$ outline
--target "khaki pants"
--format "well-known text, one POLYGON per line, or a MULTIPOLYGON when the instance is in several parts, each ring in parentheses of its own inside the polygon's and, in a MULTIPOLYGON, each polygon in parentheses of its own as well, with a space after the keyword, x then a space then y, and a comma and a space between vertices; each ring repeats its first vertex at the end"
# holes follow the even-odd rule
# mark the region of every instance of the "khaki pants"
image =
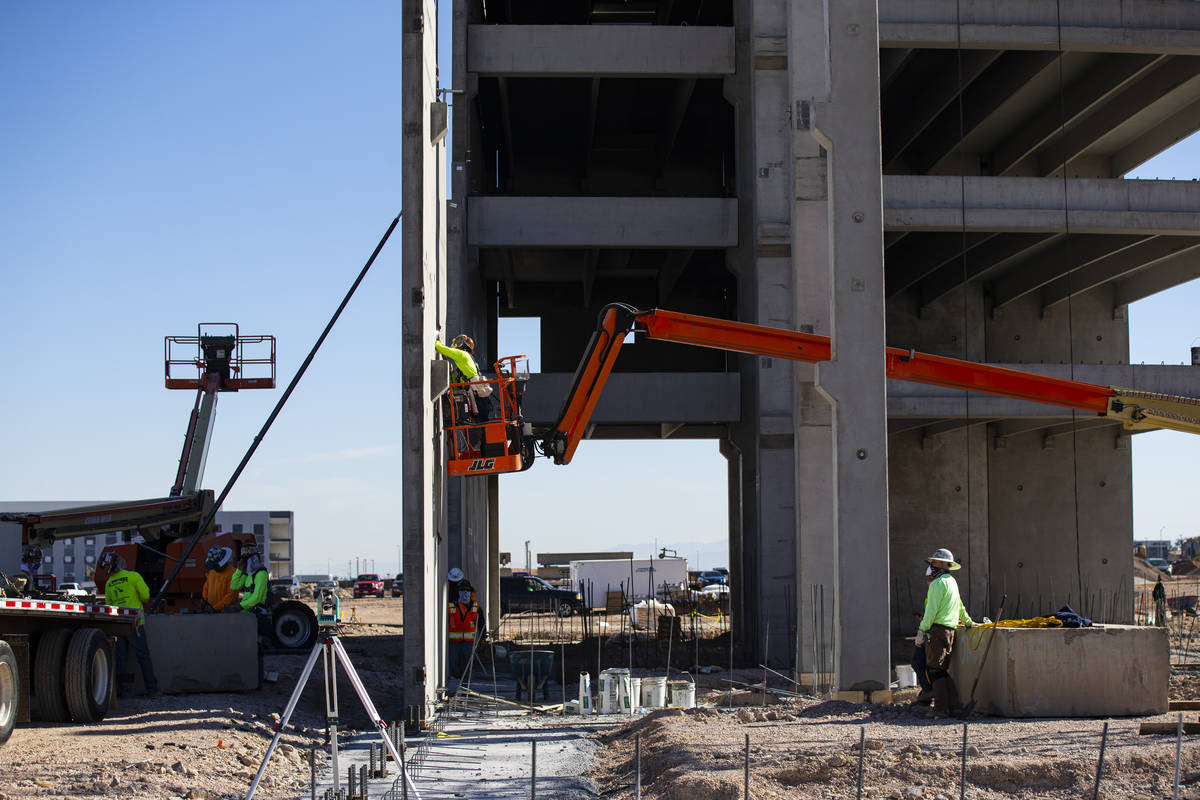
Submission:
POLYGON ((925 643, 926 667, 931 680, 936 680, 940 677, 947 675, 955 638, 955 629, 935 624, 929 629, 925 643))

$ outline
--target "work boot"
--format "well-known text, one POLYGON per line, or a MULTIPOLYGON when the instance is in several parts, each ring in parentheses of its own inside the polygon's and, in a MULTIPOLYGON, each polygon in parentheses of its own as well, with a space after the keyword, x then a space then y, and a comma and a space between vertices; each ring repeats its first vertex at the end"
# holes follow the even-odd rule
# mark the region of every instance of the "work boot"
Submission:
POLYGON ((950 701, 949 687, 946 679, 941 679, 933 681, 933 702, 931 706, 925 714, 926 718, 945 717, 949 717, 950 701))

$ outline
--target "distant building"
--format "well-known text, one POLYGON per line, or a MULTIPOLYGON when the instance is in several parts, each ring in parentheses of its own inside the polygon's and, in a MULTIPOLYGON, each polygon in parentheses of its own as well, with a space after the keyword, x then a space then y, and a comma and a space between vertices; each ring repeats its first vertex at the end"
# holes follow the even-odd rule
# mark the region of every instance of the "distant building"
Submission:
POLYGON ((1136 554, 1141 546, 1145 546, 1146 550, 1146 558, 1160 558, 1165 560, 1169 559, 1169 554, 1172 544, 1170 540, 1134 540, 1134 553, 1136 554))
POLYGON ((1181 557, 1185 559, 1191 559, 1200 555, 1200 537, 1193 537, 1182 540, 1181 545, 1181 557))
POLYGON ((294 513, 290 511, 220 511, 215 517, 215 527, 218 532, 254 533, 262 553, 267 554, 266 565, 272 579, 290 577, 294 574, 294 513))

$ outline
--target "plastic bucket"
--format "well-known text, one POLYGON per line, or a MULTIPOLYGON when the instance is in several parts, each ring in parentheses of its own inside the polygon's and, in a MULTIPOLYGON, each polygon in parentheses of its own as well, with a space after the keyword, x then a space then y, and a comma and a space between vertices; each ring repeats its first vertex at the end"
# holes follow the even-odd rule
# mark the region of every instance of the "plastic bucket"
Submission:
POLYGON ((660 677, 646 677, 641 680, 641 702, 644 707, 651 708, 660 708, 666 706, 667 692, 667 683, 665 675, 660 677))
POLYGON ((695 707, 695 684, 690 681, 677 681, 670 683, 670 688, 671 706, 689 709, 695 707))
POLYGON ((641 705, 641 687, 642 679, 637 677, 622 676, 621 683, 622 688, 621 707, 621 711, 625 713, 631 713, 641 705))
POLYGON ((917 682, 915 670, 909 665, 896 665, 895 671, 899 688, 907 688, 916 686, 917 682))
POLYGON ((594 710, 591 697, 590 673, 586 672, 581 672, 579 676, 579 687, 578 708, 580 715, 588 715, 594 713, 594 710))

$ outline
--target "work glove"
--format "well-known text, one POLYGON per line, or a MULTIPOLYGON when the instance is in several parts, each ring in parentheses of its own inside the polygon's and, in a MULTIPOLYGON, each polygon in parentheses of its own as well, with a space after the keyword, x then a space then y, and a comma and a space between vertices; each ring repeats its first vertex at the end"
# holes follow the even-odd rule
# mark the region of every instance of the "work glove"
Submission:
POLYGON ((927 631, 923 630, 918 630, 915 639, 915 645, 919 646, 923 645, 928 637, 927 631))

